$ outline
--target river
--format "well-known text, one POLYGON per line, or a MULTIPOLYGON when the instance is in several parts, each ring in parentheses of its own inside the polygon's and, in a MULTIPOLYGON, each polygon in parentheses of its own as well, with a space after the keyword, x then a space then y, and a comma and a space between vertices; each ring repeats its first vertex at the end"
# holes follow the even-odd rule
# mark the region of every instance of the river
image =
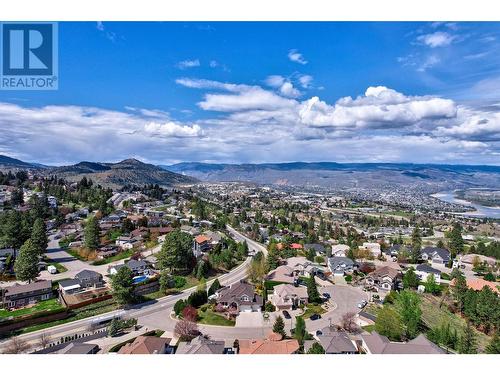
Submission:
POLYGON ((445 191, 430 195, 436 198, 445 202, 464 205, 474 207, 476 211, 471 211, 460 213, 456 213, 464 216, 473 217, 484 217, 493 218, 497 219, 500 218, 500 207, 491 207, 485 206, 465 200, 456 198, 455 195, 455 191, 445 191))

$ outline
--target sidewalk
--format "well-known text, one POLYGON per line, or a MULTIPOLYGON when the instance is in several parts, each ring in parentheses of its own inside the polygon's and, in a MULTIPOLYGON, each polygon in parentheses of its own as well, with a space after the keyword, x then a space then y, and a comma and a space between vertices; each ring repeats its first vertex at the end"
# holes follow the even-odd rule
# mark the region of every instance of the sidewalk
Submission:
POLYGON ((106 337, 89 341, 85 343, 96 344, 101 348, 98 354, 104 354, 108 353, 110 349, 114 346, 118 344, 126 341, 133 338, 140 336, 149 331, 148 327, 142 327, 136 331, 132 331, 123 335, 118 336, 114 337, 106 337))

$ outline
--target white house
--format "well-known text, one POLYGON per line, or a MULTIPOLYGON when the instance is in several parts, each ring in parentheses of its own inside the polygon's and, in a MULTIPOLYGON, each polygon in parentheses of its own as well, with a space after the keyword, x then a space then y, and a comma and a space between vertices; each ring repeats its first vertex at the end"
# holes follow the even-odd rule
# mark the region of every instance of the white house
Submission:
POLYGON ((332 256, 343 257, 345 257, 347 254, 349 250, 349 246, 344 244, 338 244, 336 245, 332 245, 332 256))
POLYGON ((441 281, 441 271, 438 270, 432 267, 426 263, 422 263, 422 264, 417 265, 416 270, 415 272, 420 279, 421 281, 425 282, 430 274, 434 274, 435 280, 438 283, 442 282, 441 281))

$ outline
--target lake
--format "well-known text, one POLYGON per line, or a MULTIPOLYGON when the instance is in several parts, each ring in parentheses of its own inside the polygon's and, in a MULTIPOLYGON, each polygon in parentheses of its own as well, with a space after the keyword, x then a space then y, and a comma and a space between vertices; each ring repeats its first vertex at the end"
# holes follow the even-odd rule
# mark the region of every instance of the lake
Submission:
POLYGON ((456 213, 464 216, 473 217, 481 217, 496 218, 494 219, 500 218, 500 207, 489 207, 474 203, 468 201, 463 199, 459 199, 455 197, 455 191, 446 191, 433 194, 431 196, 445 202, 464 205, 473 207, 476 211, 472 211, 460 213, 456 213))

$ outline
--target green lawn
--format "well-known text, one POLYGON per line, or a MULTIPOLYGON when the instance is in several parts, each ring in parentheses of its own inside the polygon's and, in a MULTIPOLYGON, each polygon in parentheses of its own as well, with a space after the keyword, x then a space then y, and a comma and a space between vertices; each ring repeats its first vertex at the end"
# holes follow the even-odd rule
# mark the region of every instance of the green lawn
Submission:
POLYGON ((99 265, 108 264, 112 262, 120 260, 129 258, 133 255, 134 251, 133 249, 129 249, 129 250, 124 251, 117 254, 111 257, 104 259, 97 260, 92 263, 92 265, 99 265))
POLYGON ((318 305, 308 304, 302 316, 304 319, 308 319, 309 318, 314 314, 322 314, 326 312, 326 310, 320 305, 318 305))
POLYGON ((375 329, 375 325, 366 325, 368 326, 364 326, 361 328, 365 331, 370 333, 374 331, 375 329))
POLYGON ((203 324, 211 325, 226 326, 233 326, 235 325, 235 321, 229 320, 222 316, 208 309, 204 312, 198 309, 198 323, 203 324))
POLYGON ((32 314, 37 312, 44 311, 52 311, 61 308, 61 305, 57 299, 53 298, 45 301, 41 301, 32 307, 21 309, 11 311, 0 309, 0 319, 11 317, 15 317, 32 314))

